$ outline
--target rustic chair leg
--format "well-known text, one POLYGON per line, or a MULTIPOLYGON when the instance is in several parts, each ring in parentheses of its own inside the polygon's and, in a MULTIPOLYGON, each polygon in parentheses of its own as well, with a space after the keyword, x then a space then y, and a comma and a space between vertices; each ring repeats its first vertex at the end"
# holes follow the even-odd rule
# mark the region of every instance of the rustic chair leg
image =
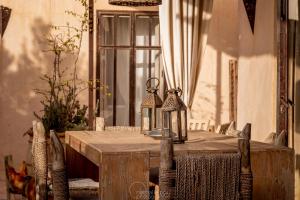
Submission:
POLYGON ((247 200, 251 200, 252 198, 253 183, 253 179, 251 167, 250 154, 250 148, 251 128, 251 124, 247 124, 243 130, 243 135, 244 137, 238 140, 238 143, 239 151, 241 155, 241 164, 240 183, 240 199, 247 200))
POLYGON ((65 160, 64 155, 64 150, 63 146, 59 140, 58 136, 57 136, 53 130, 51 130, 50 133, 51 144, 52 152, 52 159, 53 157, 52 164, 52 169, 53 185, 53 189, 54 199, 59 200, 68 200, 69 198, 69 191, 68 180, 66 172, 65 160))
POLYGON ((175 173, 173 178, 171 174, 173 170, 174 172, 176 171, 174 170, 173 169, 173 154, 174 156, 173 149, 173 142, 171 138, 165 138, 161 140, 161 144, 160 150, 161 148, 160 161, 159 184, 159 191, 160 189, 159 195, 161 200, 170 200, 174 198, 174 186, 172 185, 172 181, 175 177, 175 173))

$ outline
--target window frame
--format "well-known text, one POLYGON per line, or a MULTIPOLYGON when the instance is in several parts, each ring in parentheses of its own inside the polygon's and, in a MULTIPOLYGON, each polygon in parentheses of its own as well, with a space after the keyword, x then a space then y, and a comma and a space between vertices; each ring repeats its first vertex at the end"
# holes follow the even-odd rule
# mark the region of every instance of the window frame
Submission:
MULTIPOLYGON (((159 14, 158 11, 123 11, 101 10, 97 10, 97 15, 96 44, 96 79, 101 81, 101 77, 105 77, 100 73, 105 68, 101 64, 100 60, 101 50, 112 49, 114 53, 113 57, 114 67, 114 79, 113 81, 114 85, 110 91, 115 94, 117 82, 116 78, 117 58, 117 50, 130 50, 130 55, 129 84, 129 119, 128 124, 131 126, 135 126, 135 90, 136 84, 135 80, 136 74, 135 72, 136 68, 136 50, 148 50, 148 73, 151 77, 151 60, 152 56, 151 54, 153 50, 159 50, 161 53, 161 46, 152 46, 152 39, 151 35, 152 31, 153 18, 159 18, 159 14), (136 46, 136 20, 138 16, 145 16, 150 17, 149 28, 149 46, 136 46), (130 16, 130 40, 129 45, 117 45, 117 20, 116 20, 118 16, 130 16), (114 45, 101 45, 101 16, 114 16, 113 28, 114 27, 113 33, 114 31, 113 39, 114 45)), ((104 116, 105 106, 105 98, 103 98, 100 91, 96 89, 96 103, 99 99, 100 104, 96 113, 97 116, 106 117, 104 116), (104 101, 100 101, 102 97, 104 101)), ((117 125, 116 124, 116 95, 112 95, 113 101, 113 126, 117 125)), ((96 83, 96 87, 100 87, 101 84, 98 80, 96 83)))

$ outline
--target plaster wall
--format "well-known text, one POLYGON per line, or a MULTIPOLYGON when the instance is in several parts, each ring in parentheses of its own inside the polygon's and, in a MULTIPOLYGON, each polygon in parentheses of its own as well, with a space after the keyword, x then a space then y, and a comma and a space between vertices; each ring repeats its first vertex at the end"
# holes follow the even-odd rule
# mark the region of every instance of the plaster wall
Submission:
POLYGON ((233 0, 226 3, 226 9, 224 9, 224 0, 215 0, 213 6, 208 42, 200 72, 196 92, 196 96, 192 108, 192 118, 207 122, 209 119, 211 124, 229 123, 229 60, 234 59, 238 60, 238 99, 237 128, 241 130, 246 123, 252 123, 252 135, 254 140, 262 141, 267 137, 269 133, 274 132, 276 128, 276 90, 276 34, 275 24, 276 16, 275 1, 271 0, 257 0, 256 11, 255 31, 252 33, 244 6, 242 0, 233 0))
POLYGON ((205 122, 210 121, 210 124, 217 124, 229 122, 229 60, 238 58, 238 12, 238 0, 226 1, 226 9, 224 9, 224 0, 214 0, 211 20, 208 35, 207 44, 202 62, 194 100, 191 110, 192 118, 205 122))
POLYGON ((271 132, 275 132, 276 128, 276 71, 277 67, 276 48, 276 8, 275 1, 271 0, 257 0, 256 11, 256 16, 254 33, 252 33, 242 1, 239 1, 238 10, 239 25, 238 48, 239 53, 238 66, 238 115, 237 126, 240 130, 247 123, 252 123, 252 139, 254 140, 263 141, 271 132))

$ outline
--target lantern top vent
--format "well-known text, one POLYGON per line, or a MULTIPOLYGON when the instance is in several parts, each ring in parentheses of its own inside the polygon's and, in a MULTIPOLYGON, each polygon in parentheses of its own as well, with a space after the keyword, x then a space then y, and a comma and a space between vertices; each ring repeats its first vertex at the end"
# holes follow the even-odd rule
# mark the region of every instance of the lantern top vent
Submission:
POLYGON ((144 98, 141 104, 141 107, 148 108, 157 107, 161 107, 163 103, 161 99, 158 95, 157 93, 160 82, 158 78, 149 78, 146 83, 147 89, 146 89, 148 93, 147 94, 144 98), (157 80, 158 82, 156 86, 155 87, 151 87, 151 80, 157 80))
POLYGON ((171 89, 167 91, 168 93, 168 95, 162 106, 162 111, 170 112, 171 111, 182 110, 186 110, 187 108, 183 101, 181 99, 179 95, 180 94, 182 94, 182 90, 179 88, 175 89, 171 89))

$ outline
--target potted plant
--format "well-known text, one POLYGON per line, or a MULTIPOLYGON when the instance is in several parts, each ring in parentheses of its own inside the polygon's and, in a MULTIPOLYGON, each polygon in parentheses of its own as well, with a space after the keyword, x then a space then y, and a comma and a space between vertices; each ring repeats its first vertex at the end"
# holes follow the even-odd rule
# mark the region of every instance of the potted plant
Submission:
POLYGON ((81 50, 83 35, 88 30, 88 5, 87 0, 75 0, 82 4, 83 9, 83 13, 79 14, 73 11, 64 11, 79 21, 78 26, 71 26, 69 22, 64 26, 52 26, 52 32, 47 38, 47 44, 48 48, 45 52, 53 54, 53 64, 50 75, 46 74, 42 75, 41 80, 45 82, 46 88, 36 88, 34 91, 42 97, 41 103, 43 107, 41 113, 33 112, 36 118, 43 122, 46 132, 48 135, 50 130, 54 130, 59 133, 63 133, 67 130, 83 130, 87 128, 87 121, 86 117, 87 107, 86 105, 81 105, 78 99, 78 95, 84 90, 88 88, 90 83, 79 79, 78 76, 78 62, 81 50), (64 65, 66 59, 72 60, 71 65, 64 65))
MULTIPOLYGON (((83 13, 79 14, 73 11, 68 10, 64 12, 78 21, 73 24, 77 24, 77 26, 66 23, 66 25, 60 26, 52 26, 51 34, 46 39, 48 48, 44 51, 53 57, 53 63, 50 74, 43 74, 41 79, 45 84, 46 88, 38 88, 34 89, 37 94, 41 96, 41 102, 43 109, 38 112, 34 112, 34 116, 42 122, 49 137, 49 131, 54 130, 59 133, 63 133, 67 130, 83 130, 88 128, 86 115, 88 106, 84 105, 81 105, 78 99, 78 95, 83 91, 89 88, 92 84, 92 82, 82 80, 78 78, 78 62, 81 50, 84 33, 88 31, 88 5, 87 0, 74 0, 81 4, 83 8, 83 13)), ((107 87, 102 86, 94 89, 107 90, 107 87)), ((26 134, 32 135, 32 128, 25 133, 26 134)), ((96 83, 100 83, 98 79, 96 83)))

